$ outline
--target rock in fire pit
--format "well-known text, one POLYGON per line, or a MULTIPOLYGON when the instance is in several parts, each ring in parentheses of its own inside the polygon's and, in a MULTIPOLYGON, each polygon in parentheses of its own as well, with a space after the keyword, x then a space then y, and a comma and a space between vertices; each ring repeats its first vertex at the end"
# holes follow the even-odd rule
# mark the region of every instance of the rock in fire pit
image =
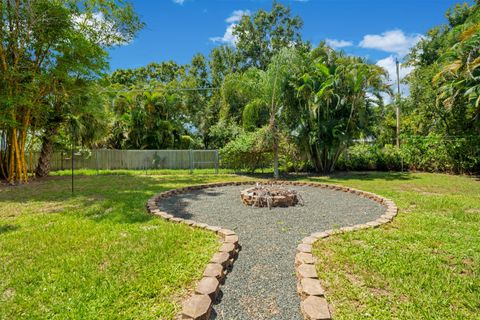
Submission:
POLYGON ((242 201, 245 204, 254 207, 267 207, 271 209, 273 207, 283 207, 294 206, 299 203, 304 206, 304 202, 302 198, 297 192, 298 191, 283 188, 274 185, 264 186, 257 183, 256 187, 249 188, 244 190, 240 193, 242 201))

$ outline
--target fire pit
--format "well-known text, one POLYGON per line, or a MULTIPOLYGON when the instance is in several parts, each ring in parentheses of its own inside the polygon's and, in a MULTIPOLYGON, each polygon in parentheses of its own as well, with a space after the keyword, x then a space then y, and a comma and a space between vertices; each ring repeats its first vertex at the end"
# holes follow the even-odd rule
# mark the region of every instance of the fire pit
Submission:
POLYGON ((273 207, 285 207, 294 206, 299 203, 304 206, 304 202, 302 198, 297 192, 298 191, 283 188, 273 185, 267 186, 263 186, 258 184, 255 186, 241 191, 240 195, 243 203, 250 206, 255 207, 267 207, 271 209, 273 207))

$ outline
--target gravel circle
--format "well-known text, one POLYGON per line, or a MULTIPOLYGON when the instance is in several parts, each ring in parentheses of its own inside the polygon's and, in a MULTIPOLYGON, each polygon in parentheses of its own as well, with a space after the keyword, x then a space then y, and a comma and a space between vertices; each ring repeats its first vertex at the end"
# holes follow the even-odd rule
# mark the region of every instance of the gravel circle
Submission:
POLYGON ((287 186, 296 191, 304 198, 305 205, 283 208, 254 208, 244 205, 240 198, 240 191, 250 187, 247 185, 209 188, 172 196, 159 202, 158 207, 162 210, 179 217, 231 229, 238 234, 242 249, 234 265, 232 272, 228 274, 225 284, 221 286, 222 293, 214 305, 211 319, 226 319, 247 320, 274 319, 303 320, 300 310, 300 300, 296 291, 296 279, 294 265, 296 247, 304 237, 316 232, 364 223, 377 219, 386 211, 385 207, 369 199, 350 193, 308 186, 287 186))

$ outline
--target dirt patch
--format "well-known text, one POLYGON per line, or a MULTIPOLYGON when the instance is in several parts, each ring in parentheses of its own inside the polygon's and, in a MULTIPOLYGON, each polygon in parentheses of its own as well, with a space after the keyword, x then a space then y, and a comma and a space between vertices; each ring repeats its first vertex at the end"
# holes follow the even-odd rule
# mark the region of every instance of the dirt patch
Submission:
POLYGON ((372 294, 377 297, 389 297, 391 296, 391 292, 383 288, 374 287, 370 287, 369 289, 372 294))
POLYGON ((365 284, 363 280, 360 276, 350 273, 346 272, 345 275, 345 276, 353 286, 358 287, 363 287, 365 284))
POLYGON ((2 299, 5 300, 9 300, 13 298, 16 292, 14 288, 8 288, 3 292, 2 297, 2 299))
POLYGON ((473 208, 465 210, 466 213, 480 213, 480 208, 473 208))
POLYGON ((110 262, 107 260, 103 261, 98 267, 98 270, 102 272, 106 270, 110 266, 110 262))

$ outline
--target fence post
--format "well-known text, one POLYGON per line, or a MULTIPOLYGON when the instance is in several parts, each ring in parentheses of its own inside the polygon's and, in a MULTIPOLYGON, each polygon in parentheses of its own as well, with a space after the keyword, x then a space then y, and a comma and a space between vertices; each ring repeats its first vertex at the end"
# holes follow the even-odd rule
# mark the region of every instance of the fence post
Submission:
POLYGON ((219 170, 219 153, 217 148, 215 151, 215 174, 218 174, 219 170))

